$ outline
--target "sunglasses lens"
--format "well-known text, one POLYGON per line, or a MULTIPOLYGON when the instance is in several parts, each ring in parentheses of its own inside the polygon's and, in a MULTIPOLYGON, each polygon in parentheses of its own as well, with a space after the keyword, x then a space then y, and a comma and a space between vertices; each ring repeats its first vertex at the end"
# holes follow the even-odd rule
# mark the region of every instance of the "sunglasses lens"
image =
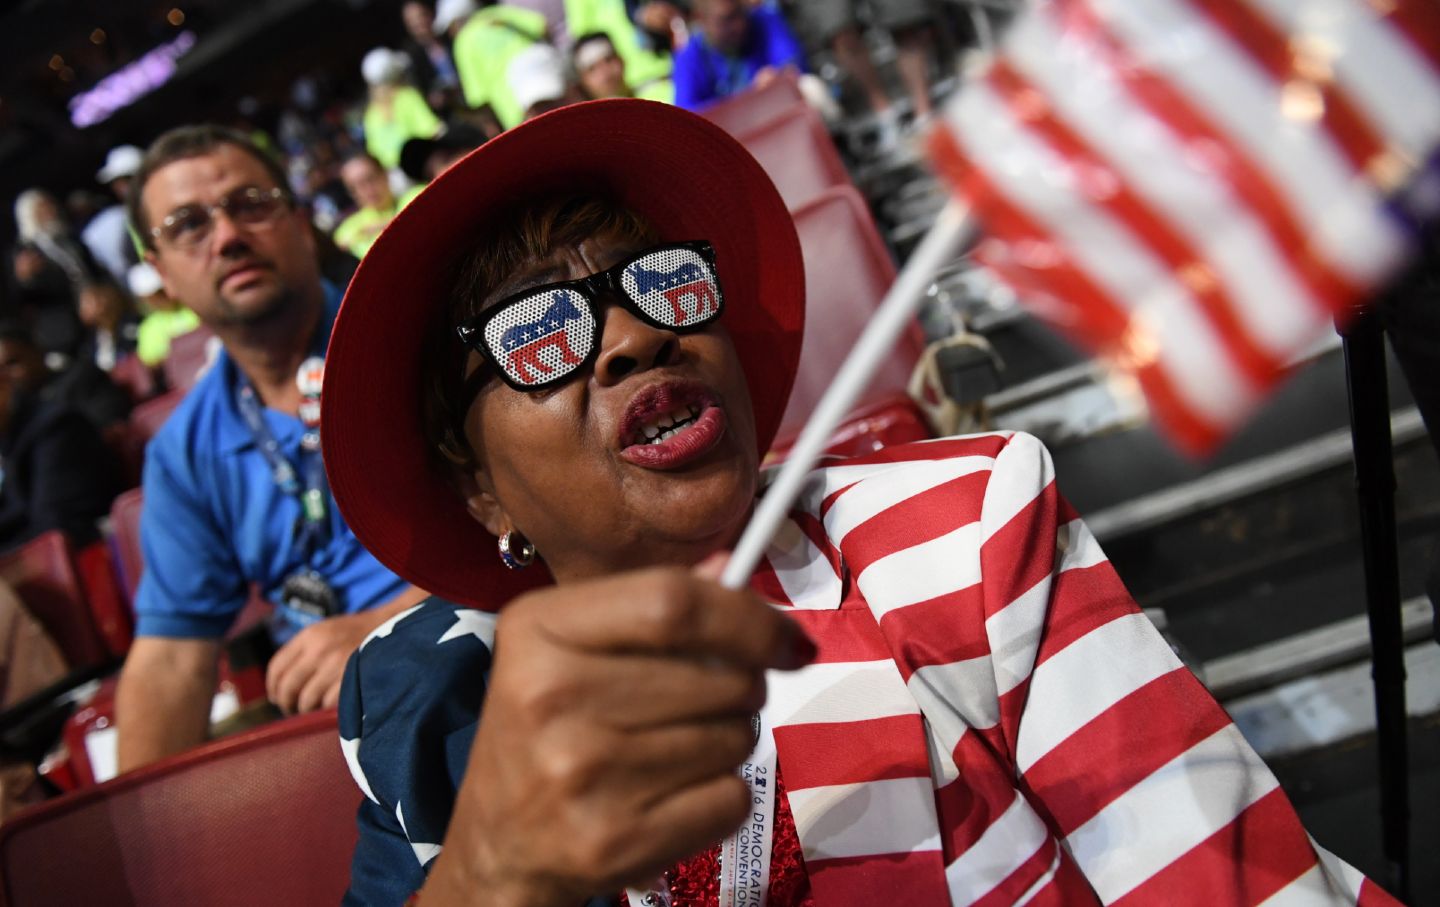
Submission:
POLYGON ((628 265, 621 274, 621 286, 628 297, 654 322, 674 328, 699 327, 714 319, 720 312, 720 290, 716 274, 706 259, 694 249, 674 247, 647 254, 628 265))
POLYGON ((518 299, 509 303, 485 324, 484 341, 493 359, 513 384, 522 387, 536 387, 557 381, 582 366, 596 341, 596 326, 592 310, 579 293, 569 289, 551 289, 518 299))

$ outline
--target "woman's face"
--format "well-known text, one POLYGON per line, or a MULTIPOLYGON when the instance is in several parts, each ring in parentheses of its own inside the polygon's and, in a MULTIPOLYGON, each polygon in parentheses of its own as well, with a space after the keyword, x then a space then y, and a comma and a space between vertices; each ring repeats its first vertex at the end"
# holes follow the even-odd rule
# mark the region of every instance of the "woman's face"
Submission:
MULTIPOLYGON (((595 362, 567 382, 541 392, 518 392, 494 377, 482 388, 465 419, 466 434, 481 463, 469 500, 471 512, 496 535, 513 528, 527 536, 560 582, 658 564, 689 564, 734 541, 748 514, 757 488, 758 462, 753 414, 744 376, 730 338, 718 324, 698 333, 680 335, 650 327, 610 300, 602 300, 600 348, 595 362), (646 443, 645 435, 670 424, 670 413, 693 421, 657 444, 646 443)), ((641 249, 599 235, 527 265, 505 279, 485 300, 486 304, 530 287, 578 278, 606 269, 641 249)), ((469 369, 481 365, 481 356, 471 353, 469 369)))

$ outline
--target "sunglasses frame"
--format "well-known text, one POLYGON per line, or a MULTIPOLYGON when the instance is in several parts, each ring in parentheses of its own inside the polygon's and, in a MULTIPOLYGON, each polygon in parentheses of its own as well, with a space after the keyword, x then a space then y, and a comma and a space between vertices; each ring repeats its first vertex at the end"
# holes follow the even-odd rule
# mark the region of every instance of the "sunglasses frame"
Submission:
POLYGON ((504 297, 477 314, 462 321, 454 328, 460 340, 467 348, 476 351, 507 385, 516 390, 524 392, 548 389, 569 380, 595 361, 601 345, 597 336, 584 357, 570 370, 556 377, 539 382, 522 384, 513 380, 486 343, 485 333, 489 323, 513 304, 543 293, 568 290, 575 292, 588 308, 598 335, 601 330, 601 296, 609 295, 623 308, 652 328, 677 334, 696 333, 710 326, 724 314, 725 298, 716 263, 714 249, 708 241, 697 240, 657 244, 628 257, 608 269, 581 278, 535 286, 504 297), (716 305, 713 314, 690 325, 670 325, 652 318, 625 291, 621 282, 625 269, 647 256, 673 249, 680 249, 697 253, 707 264, 713 276, 716 305))

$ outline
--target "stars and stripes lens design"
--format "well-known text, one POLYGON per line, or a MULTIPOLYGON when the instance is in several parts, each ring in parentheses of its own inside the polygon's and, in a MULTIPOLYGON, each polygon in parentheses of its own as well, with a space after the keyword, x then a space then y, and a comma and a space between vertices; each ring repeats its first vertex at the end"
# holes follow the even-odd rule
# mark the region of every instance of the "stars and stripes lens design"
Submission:
POLYGON ((661 245, 633 256, 606 270, 580 279, 533 288, 503 300, 456 328, 461 340, 488 359, 508 385, 519 390, 538 390, 561 383, 592 361, 598 352, 601 329, 601 302, 613 300, 652 327, 684 334, 701 330, 719 317, 723 308, 723 294, 714 265, 714 251, 705 241, 661 245))

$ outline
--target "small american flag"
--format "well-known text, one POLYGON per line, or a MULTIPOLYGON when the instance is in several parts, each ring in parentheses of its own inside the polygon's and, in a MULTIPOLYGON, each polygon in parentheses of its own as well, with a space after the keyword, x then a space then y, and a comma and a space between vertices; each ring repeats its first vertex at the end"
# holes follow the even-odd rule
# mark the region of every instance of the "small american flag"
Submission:
POLYGON ((931 139, 933 159, 985 226, 974 256, 1043 316, 1088 348, 1135 375, 1161 427, 1183 450, 1208 453, 1244 420, 1293 360, 1405 261, 1440 170, 1432 151, 1440 144, 1440 9, 1430 0, 1048 0, 1020 15, 1000 52, 949 106, 931 139))

